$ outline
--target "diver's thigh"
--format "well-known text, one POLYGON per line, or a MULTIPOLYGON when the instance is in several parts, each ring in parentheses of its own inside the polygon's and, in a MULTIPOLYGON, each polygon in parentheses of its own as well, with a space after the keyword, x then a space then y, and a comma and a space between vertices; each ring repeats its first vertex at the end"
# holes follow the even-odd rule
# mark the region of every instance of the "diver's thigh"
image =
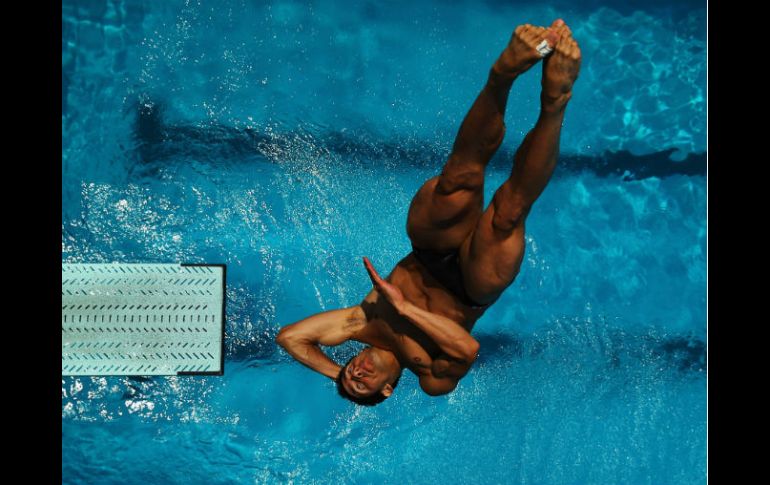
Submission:
POLYGON ((472 232, 463 243, 460 250, 460 265, 467 293, 471 298, 480 303, 487 303, 496 299, 515 279, 519 272, 525 250, 525 222, 523 218, 513 229, 503 231, 493 226, 492 221, 494 217, 494 206, 491 204, 481 216, 472 232))
POLYGON ((407 233, 414 246, 424 249, 443 251, 458 248, 462 242, 472 230, 482 212, 483 196, 483 191, 460 189, 448 194, 437 188, 440 181, 440 176, 436 176, 425 182, 418 191, 410 204, 407 220, 407 233))

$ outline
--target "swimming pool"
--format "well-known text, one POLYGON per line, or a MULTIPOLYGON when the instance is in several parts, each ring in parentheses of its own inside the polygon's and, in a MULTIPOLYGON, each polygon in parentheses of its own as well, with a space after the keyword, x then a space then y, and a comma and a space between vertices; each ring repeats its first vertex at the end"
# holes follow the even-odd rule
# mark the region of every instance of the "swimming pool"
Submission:
MULTIPOLYGON (((62 483, 405 483, 690 484, 706 482, 706 354, 705 5, 700 2, 553 2, 546 6, 533 2, 298 2, 284 1, 64 2, 62 9, 62 262, 203 262, 228 264, 226 364, 224 377, 134 378, 62 378, 62 483), (515 25, 526 22, 545 24, 559 15, 570 24, 583 52, 583 65, 563 129, 560 167, 528 219, 527 251, 520 276, 473 329, 481 345, 479 360, 453 393, 436 399, 422 393, 413 374, 405 372, 394 396, 376 408, 360 409, 337 397, 332 383, 296 363, 273 342, 279 328, 315 312, 358 303, 372 286, 359 260, 365 254, 384 274, 410 250, 404 228, 409 201, 424 180, 438 173, 459 125, 515 25)), ((539 75, 528 73, 514 85, 507 108, 507 138, 487 170, 486 202, 507 175, 513 151, 537 118, 539 75)), ((357 344, 331 350, 338 362, 355 354, 357 344)))

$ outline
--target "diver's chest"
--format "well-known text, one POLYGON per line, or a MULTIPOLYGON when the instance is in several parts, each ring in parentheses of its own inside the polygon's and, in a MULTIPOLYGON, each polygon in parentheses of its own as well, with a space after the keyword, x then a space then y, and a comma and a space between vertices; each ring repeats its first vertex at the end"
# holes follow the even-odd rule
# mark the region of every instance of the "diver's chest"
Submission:
POLYGON ((403 365, 407 366, 420 375, 421 368, 429 372, 433 357, 442 353, 440 347, 426 334, 415 325, 396 313, 386 312, 387 316, 380 313, 378 317, 369 322, 370 327, 369 334, 377 337, 369 342, 390 350, 396 354, 403 365))
POLYGON ((440 348, 431 340, 426 337, 415 337, 405 334, 401 334, 397 337, 399 340, 399 352, 401 355, 402 363, 419 375, 430 372, 433 360, 433 356, 439 355, 441 352, 440 348))

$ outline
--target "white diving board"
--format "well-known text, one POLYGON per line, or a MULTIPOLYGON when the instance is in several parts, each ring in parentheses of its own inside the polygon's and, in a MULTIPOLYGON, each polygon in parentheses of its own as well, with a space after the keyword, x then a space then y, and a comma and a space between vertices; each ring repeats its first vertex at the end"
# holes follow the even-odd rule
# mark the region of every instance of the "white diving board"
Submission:
POLYGON ((70 264, 62 263, 62 376, 113 375, 222 375, 224 371, 224 342, 226 265, 148 264, 70 264))

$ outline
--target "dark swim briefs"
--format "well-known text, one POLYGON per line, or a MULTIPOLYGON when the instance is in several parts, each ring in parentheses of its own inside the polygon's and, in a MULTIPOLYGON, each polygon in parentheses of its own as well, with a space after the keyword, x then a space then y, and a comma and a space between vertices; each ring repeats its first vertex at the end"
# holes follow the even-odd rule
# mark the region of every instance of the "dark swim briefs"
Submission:
POLYGON ((425 250, 417 248, 412 244, 412 253, 427 269, 430 274, 443 286, 456 296, 465 305, 475 309, 481 309, 486 308, 492 303, 483 305, 474 301, 468 296, 463 283, 463 279, 459 262, 459 251, 455 250, 448 252, 437 252, 430 250, 425 250))

